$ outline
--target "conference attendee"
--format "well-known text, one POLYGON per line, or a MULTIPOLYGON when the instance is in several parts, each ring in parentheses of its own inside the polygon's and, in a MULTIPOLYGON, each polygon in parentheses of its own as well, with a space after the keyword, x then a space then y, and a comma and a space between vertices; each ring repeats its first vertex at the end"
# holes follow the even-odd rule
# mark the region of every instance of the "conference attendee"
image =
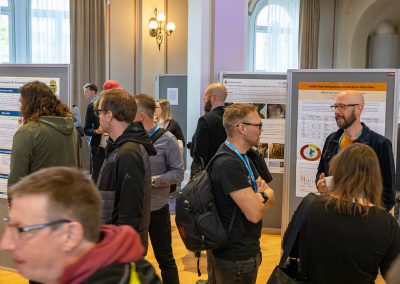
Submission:
POLYGON ((135 229, 141 237, 146 253, 148 242, 148 231, 150 220, 151 172, 149 155, 155 155, 156 152, 148 136, 146 131, 141 123, 133 122, 137 111, 137 106, 134 97, 123 89, 111 89, 102 92, 98 108, 94 110, 99 117, 100 125, 104 131, 109 134, 109 138, 107 142, 106 157, 100 172, 97 182, 103 201, 102 222, 108 224, 125 225, 129 225, 135 229))
POLYGON ((125 89, 115 80, 108 80, 103 83, 103 90, 116 89, 125 89))
POLYGON ((247 284, 256 283, 258 268, 261 262, 260 238, 262 227, 262 218, 266 208, 270 207, 274 202, 274 192, 260 176, 252 162, 245 153, 252 147, 258 146, 260 138, 262 125, 260 117, 255 106, 248 104, 232 104, 226 108, 223 118, 223 124, 227 134, 227 139, 220 147, 216 154, 222 153, 223 155, 216 157, 211 166, 209 173, 216 207, 224 227, 228 228, 233 217, 233 225, 229 237, 228 244, 222 248, 213 250, 213 258, 216 284, 246 283, 247 284))
POLYGON ((8 186, 15 184, 21 178, 40 169, 55 166, 63 166, 78 167, 78 155, 77 134, 73 122, 72 115, 67 105, 63 104, 55 95, 51 89, 44 82, 34 81, 21 86, 20 90, 21 114, 23 118, 23 124, 16 132, 13 138, 11 158, 10 173, 8 179, 8 186))
POLYGON ((25 277, 41 283, 75 284, 80 283, 142 283, 140 277, 144 275, 149 283, 161 283, 155 274, 153 267, 142 259, 144 250, 139 236, 130 226, 99 225, 101 205, 99 193, 92 180, 76 169, 61 167, 53 167, 36 172, 24 178, 10 188, 8 192, 10 202, 8 217, 3 218, 6 226, 0 242, 0 250, 9 252, 16 265, 17 270, 25 277))
POLYGON ((385 137, 371 130, 363 123, 359 120, 364 109, 364 98, 360 91, 344 91, 336 96, 334 104, 330 107, 334 110, 336 122, 339 128, 336 132, 330 134, 326 139, 319 164, 316 179, 316 184, 319 192, 327 191, 325 176, 331 175, 329 167, 329 163, 334 156, 353 143, 362 143, 370 146, 378 156, 382 178, 383 186, 382 198, 383 204, 388 211, 395 205, 395 194, 394 190, 395 182, 395 175, 394 160, 391 141, 385 137))
POLYGON ((183 134, 182 130, 178 122, 172 118, 171 107, 170 102, 166 99, 158 99, 160 100, 156 100, 156 108, 154 114, 156 118, 157 123, 160 127, 165 129, 172 133, 176 138, 181 148, 183 149, 186 144, 184 135, 183 134))
POLYGON ((150 138, 157 153, 155 156, 150 156, 152 182, 151 199, 151 213, 149 230, 149 234, 153 250, 161 271, 162 281, 167 284, 179 284, 179 277, 176 262, 173 255, 172 244, 171 221, 169 205, 170 186, 182 181, 184 176, 183 158, 176 138, 172 133, 161 128, 154 121, 154 114, 156 107, 156 102, 152 96, 144 94, 140 94, 135 96, 138 109, 136 114, 135 121, 142 123, 150 138))
POLYGON ((206 114, 199 118, 196 130, 192 138, 191 150, 190 153, 193 158, 192 169, 192 174, 200 168, 202 164, 206 166, 209 161, 217 151, 219 147, 226 139, 226 134, 223 126, 222 119, 224 111, 224 106, 227 95, 227 91, 225 86, 219 83, 212 83, 207 88, 203 97, 204 103, 204 110, 206 114))
POLYGON ((85 135, 87 135, 90 148, 90 170, 92 178, 96 183, 102 165, 105 157, 105 149, 107 142, 108 135, 104 132, 100 126, 99 120, 94 111, 98 105, 99 96, 97 94, 98 90, 97 86, 91 83, 86 83, 83 88, 85 97, 89 102, 86 112, 85 119, 84 131, 85 135))
POLYGON ((371 147, 361 143, 353 143, 345 148, 330 161, 330 173, 334 179, 330 190, 318 196, 311 206, 299 236, 299 249, 301 272, 307 278, 306 283, 374 283, 379 271, 385 279, 389 268, 400 252, 400 228, 393 216, 384 209, 381 197, 383 186, 378 158, 375 152, 371 147))

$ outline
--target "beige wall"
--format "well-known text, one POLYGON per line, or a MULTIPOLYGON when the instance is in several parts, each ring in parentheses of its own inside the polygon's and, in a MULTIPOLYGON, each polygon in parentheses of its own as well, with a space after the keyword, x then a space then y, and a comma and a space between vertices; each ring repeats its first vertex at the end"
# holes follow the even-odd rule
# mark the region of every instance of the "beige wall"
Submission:
POLYGON ((167 0, 163 1, 135 0, 111 0, 109 7, 109 57, 108 64, 109 78, 117 80, 129 91, 133 93, 146 93, 154 95, 154 78, 157 73, 182 74, 187 74, 187 0, 167 0), (153 16, 155 4, 160 12, 164 12, 169 20, 175 22, 176 26, 176 30, 171 36, 164 40, 160 52, 158 49, 155 38, 150 37, 148 30, 149 18, 153 16), (168 44, 166 49, 165 42, 168 44))

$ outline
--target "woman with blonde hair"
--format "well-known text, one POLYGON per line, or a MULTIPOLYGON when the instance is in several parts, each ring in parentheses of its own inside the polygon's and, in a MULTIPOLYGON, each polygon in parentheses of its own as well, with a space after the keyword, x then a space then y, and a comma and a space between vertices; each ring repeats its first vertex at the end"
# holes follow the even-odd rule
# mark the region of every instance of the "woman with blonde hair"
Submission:
POLYGON ((155 115, 157 122, 157 123, 160 127, 165 129, 172 133, 177 139, 181 149, 183 149, 185 145, 185 138, 183 134, 182 130, 178 122, 172 118, 171 111, 171 107, 170 102, 166 99, 158 99, 160 100, 156 100, 156 104, 155 115))
POLYGON ((389 267, 400 251, 400 229, 395 219, 383 208, 381 198, 382 184, 379 161, 373 149, 366 145, 359 143, 354 143, 348 146, 332 159, 330 166, 330 173, 333 178, 333 183, 329 191, 317 197, 309 209, 307 218, 300 231, 299 238, 299 254, 301 271, 307 283, 374 283, 379 270, 384 278, 389 267))

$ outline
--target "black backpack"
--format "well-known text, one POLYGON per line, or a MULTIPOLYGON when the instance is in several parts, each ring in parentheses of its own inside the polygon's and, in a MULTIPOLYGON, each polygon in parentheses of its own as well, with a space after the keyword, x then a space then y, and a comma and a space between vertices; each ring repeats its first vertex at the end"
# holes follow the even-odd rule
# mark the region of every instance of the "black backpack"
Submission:
POLYGON ((206 168, 196 173, 183 189, 181 194, 177 197, 176 204, 176 216, 175 220, 179 233, 184 244, 187 249, 193 252, 199 252, 203 250, 211 250, 223 247, 229 242, 229 235, 232 229, 237 210, 237 206, 235 209, 229 225, 228 232, 224 227, 220 219, 219 213, 216 208, 208 171, 214 159, 227 154, 223 152, 219 152, 210 160, 206 168))

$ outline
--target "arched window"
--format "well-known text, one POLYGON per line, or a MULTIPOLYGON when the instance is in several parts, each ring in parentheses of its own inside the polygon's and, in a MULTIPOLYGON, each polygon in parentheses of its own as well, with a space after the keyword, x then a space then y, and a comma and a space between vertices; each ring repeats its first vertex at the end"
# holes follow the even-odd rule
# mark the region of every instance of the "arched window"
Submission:
POLYGON ((286 72, 287 69, 298 68, 298 46, 299 24, 299 0, 260 0, 256 5, 252 14, 249 19, 249 71, 255 71, 286 72))
POLYGON ((69 11, 69 0, 0 0, 0 63, 70 63, 70 34, 69 11))

